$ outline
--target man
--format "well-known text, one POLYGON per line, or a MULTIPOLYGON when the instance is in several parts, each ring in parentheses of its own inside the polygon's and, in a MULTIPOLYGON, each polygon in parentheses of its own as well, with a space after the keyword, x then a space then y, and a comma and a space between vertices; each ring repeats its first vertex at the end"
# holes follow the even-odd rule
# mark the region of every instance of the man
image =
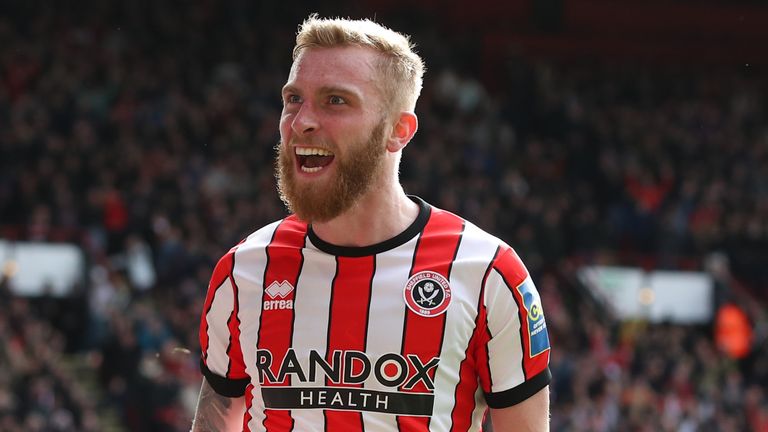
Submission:
POLYGON ((458 217, 405 194, 397 178, 401 152, 415 134, 418 124, 414 109, 422 84, 423 64, 406 37, 370 21, 330 20, 311 17, 301 25, 288 80, 284 87, 277 167, 278 190, 292 215, 256 231, 228 252, 216 266, 208 291, 200 329, 204 380, 193 431, 479 431, 488 407, 495 432, 548 430, 549 341, 538 293, 521 261, 509 246, 458 217))

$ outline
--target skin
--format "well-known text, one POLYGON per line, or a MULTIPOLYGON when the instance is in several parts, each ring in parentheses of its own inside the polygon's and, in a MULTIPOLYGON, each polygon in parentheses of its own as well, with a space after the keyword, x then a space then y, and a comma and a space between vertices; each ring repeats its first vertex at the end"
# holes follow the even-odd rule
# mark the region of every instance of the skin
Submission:
POLYGON ((547 386, 526 400, 516 405, 501 409, 491 409, 490 412, 494 432, 536 432, 549 431, 549 387, 547 386))
MULTIPOLYGON (((313 222, 312 226, 316 234, 325 241, 342 246, 366 246, 390 239, 406 229, 418 216, 418 206, 407 197, 398 179, 398 167, 402 150, 410 141, 418 129, 418 119, 412 111, 384 112, 384 96, 375 81, 381 78, 373 66, 378 54, 371 49, 360 47, 308 48, 295 60, 282 93, 284 106, 280 121, 281 144, 294 160, 294 168, 297 182, 327 183, 334 178, 337 158, 343 158, 351 143, 361 143, 383 117, 387 123, 384 147, 386 152, 383 168, 368 191, 344 213, 328 221, 313 222), (315 174, 303 172, 295 160, 295 147, 319 147, 320 143, 335 154, 335 160, 315 174)), ((548 431, 549 392, 546 388, 520 404, 502 409, 492 409, 490 413, 495 432, 530 431, 548 431)), ((201 393, 193 431, 241 430, 243 398, 231 399, 218 395, 204 382, 201 393), (227 421, 231 422, 230 429, 223 428, 227 421)))
POLYGON ((195 417, 191 428, 191 432, 229 432, 242 431, 243 427, 243 417, 245 410, 245 397, 231 398, 220 395, 213 390, 204 378, 200 393, 195 417))

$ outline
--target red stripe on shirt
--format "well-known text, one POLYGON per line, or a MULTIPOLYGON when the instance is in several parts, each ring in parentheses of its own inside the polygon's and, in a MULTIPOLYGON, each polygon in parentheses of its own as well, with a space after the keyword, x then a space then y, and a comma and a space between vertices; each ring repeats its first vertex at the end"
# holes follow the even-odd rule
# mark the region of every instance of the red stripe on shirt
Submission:
MULTIPOLYGON (((375 271, 375 256, 357 258, 345 257, 337 257, 337 271, 332 290, 332 295, 330 308, 327 359, 330 363, 334 351, 338 350, 346 352, 351 351, 365 352, 368 319, 373 275, 375 271)), ((363 421, 361 412, 325 410, 325 430, 331 432, 339 431, 354 432, 363 430, 363 421)), ((362 387, 362 384, 342 384, 333 383, 326 377, 326 386, 362 387)), ((357 376, 360 372, 360 362, 355 361, 351 372, 357 376)))
POLYGON ((478 301, 478 312, 475 323, 475 330, 469 342, 465 356, 460 366, 459 377, 455 392, 455 404, 451 415, 452 421, 451 432, 468 431, 471 426, 473 412, 475 408, 474 395, 478 386, 478 377, 480 383, 489 383, 488 391, 490 391, 490 375, 488 365, 488 357, 487 344, 490 338, 487 328, 487 312, 484 304, 485 288, 486 282, 498 253, 498 248, 484 275, 478 301))
POLYGON ((227 351, 227 356, 229 360, 226 378, 240 378, 245 376, 245 369, 240 341, 239 295, 239 289, 232 274, 235 264, 235 259, 234 252, 232 254, 232 265, 230 269, 230 279, 233 290, 233 309, 227 323, 230 335, 230 339, 227 351))
POLYGON ((488 346, 491 336, 488 326, 487 315, 487 310, 485 305, 481 303, 474 337, 476 335, 474 351, 476 362, 477 377, 482 388, 485 393, 490 393, 493 386, 492 376, 490 372, 490 356, 488 350, 488 346))
POLYGON ((243 432, 251 432, 249 424, 252 418, 250 411, 253 401, 253 388, 254 388, 253 384, 249 383, 246 388, 245 393, 245 413, 243 423, 243 432))
MULTIPOLYGON (((275 300, 284 300, 293 302, 295 298, 295 289, 297 285, 303 262, 302 250, 307 232, 306 224, 291 216, 282 221, 275 232, 272 240, 266 249, 267 261, 263 284, 264 290, 262 301, 275 300), (294 288, 283 297, 272 298, 266 291, 272 283, 283 284, 287 282, 294 288)), ((293 330, 294 313, 292 309, 278 309, 262 310, 261 314, 257 347, 271 351, 273 360, 271 366, 272 373, 277 376, 283 359, 291 343, 293 330)), ((266 416, 263 423, 266 431, 290 431, 294 425, 289 411, 265 409, 266 416)), ((277 383, 264 383, 263 386, 290 386, 290 377, 285 377, 284 381, 277 383)))
MULTIPOLYGON (((464 224, 462 219, 448 212, 433 208, 431 216, 422 233, 415 252, 411 275, 424 271, 433 271, 450 280, 450 271, 457 252, 464 224)), ((406 307, 402 349, 402 355, 414 354, 418 356, 421 363, 426 364, 434 358, 439 357, 442 345, 447 312, 436 316, 427 317, 419 315, 406 307)), ((425 417, 397 416, 399 430, 404 432, 429 431, 429 418, 425 417)), ((413 389, 401 389, 399 391, 425 393, 433 393, 421 380, 413 389)), ((415 376, 415 368, 409 359, 411 369, 408 380, 415 376)), ((429 376, 433 381, 436 368, 429 370, 429 376)))

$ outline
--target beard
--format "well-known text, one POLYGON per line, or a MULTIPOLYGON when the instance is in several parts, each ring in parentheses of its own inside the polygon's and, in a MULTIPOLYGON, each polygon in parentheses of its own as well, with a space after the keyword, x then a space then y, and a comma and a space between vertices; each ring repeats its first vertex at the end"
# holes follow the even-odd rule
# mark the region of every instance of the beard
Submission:
POLYGON ((382 174, 386 152, 385 145, 385 122, 381 121, 373 129, 367 139, 352 143, 343 157, 335 151, 336 147, 322 146, 334 150, 335 173, 332 178, 298 181, 296 177, 294 156, 290 147, 278 143, 277 148, 276 174, 279 196, 289 210, 306 223, 326 222, 337 217, 349 209, 367 192, 382 174))

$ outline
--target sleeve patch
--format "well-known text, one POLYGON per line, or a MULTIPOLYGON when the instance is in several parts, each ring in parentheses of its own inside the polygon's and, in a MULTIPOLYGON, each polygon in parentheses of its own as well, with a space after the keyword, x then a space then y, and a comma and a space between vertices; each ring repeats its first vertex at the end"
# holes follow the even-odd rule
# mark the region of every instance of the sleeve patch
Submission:
POLYGON ((528 278, 516 288, 523 300, 523 303, 526 313, 527 336, 529 340, 530 351, 529 356, 532 358, 550 349, 549 337, 541 303, 540 297, 531 280, 528 278))

